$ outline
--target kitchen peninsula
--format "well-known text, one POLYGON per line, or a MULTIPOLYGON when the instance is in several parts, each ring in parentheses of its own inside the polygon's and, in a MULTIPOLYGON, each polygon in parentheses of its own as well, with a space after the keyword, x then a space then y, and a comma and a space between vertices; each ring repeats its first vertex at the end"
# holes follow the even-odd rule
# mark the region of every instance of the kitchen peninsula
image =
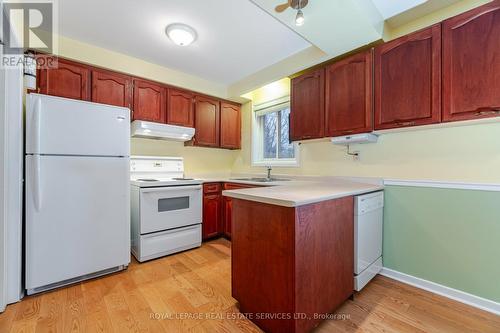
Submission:
POLYGON ((383 188, 379 185, 364 184, 342 180, 336 180, 332 182, 315 182, 269 187, 224 191, 224 195, 232 198, 232 296, 238 300, 241 312, 247 314, 248 318, 267 332, 308 332, 353 294, 354 240, 354 195, 372 192, 383 188))

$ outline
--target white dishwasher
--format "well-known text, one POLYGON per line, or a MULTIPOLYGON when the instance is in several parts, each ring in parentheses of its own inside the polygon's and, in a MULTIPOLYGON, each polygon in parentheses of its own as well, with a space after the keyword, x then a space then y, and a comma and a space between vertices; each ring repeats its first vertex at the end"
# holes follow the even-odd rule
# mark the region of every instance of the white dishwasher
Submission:
POLYGON ((354 286, 356 291, 360 291, 382 268, 382 245, 384 194, 382 191, 371 193, 355 197, 354 236, 354 286))

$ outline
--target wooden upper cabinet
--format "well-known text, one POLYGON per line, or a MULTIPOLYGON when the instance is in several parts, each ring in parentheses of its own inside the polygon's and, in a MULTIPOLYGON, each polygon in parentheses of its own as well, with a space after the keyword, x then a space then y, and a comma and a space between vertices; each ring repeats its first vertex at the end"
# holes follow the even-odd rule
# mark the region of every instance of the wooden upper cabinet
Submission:
POLYGON ((165 123, 166 121, 166 107, 167 103, 166 88, 159 84, 148 81, 135 79, 134 82, 134 99, 133 106, 134 104, 133 120, 142 120, 154 122, 165 123))
POLYGON ((219 134, 220 124, 220 104, 219 100, 203 96, 195 96, 195 133, 194 144, 199 146, 216 147, 220 146, 219 134))
POLYGON ((326 87, 325 108, 326 136, 341 136, 350 134, 371 132, 373 130, 372 115, 372 50, 360 53, 337 62, 331 65, 326 68, 326 87))
POLYGON ((374 52, 375 70, 375 129, 384 129, 437 123, 441 121, 441 25, 437 24, 430 27, 405 36, 376 47, 374 52))
POLYGON ((167 121, 169 124, 181 126, 194 127, 194 96, 191 92, 174 89, 170 88, 168 92, 167 121))
POLYGON ((222 148, 235 149, 241 149, 241 114, 240 105, 225 102, 221 102, 220 107, 220 145, 222 148))
POLYGON ((291 101, 290 124, 290 140, 293 141, 308 139, 319 138, 324 137, 325 119, 325 106, 324 102, 325 90, 325 69, 323 68, 307 73, 293 79, 291 83, 291 101))
POLYGON ((451 121, 473 119, 500 115, 500 1, 497 0, 447 20, 443 22, 443 121, 451 121))
POLYGON ((132 77, 105 70, 95 69, 92 72, 92 96, 91 100, 94 102, 130 108, 132 108, 132 77))
POLYGON ((50 95, 81 100, 90 100, 90 67, 86 65, 63 59, 58 59, 58 67, 49 69, 44 68, 39 70, 38 89, 40 93, 50 95))

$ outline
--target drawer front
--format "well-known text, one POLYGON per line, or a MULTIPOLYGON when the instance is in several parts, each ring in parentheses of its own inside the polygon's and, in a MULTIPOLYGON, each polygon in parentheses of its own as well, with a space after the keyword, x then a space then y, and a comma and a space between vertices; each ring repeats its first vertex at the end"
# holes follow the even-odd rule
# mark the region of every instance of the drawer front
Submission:
POLYGON ((203 185, 203 191, 205 194, 210 193, 216 193, 221 191, 221 184, 219 183, 207 183, 203 185))
POLYGON ((200 224, 192 226, 153 234, 141 236, 140 261, 144 261, 189 249, 192 248, 201 246, 201 237, 202 228, 200 224))
POLYGON ((249 188, 260 187, 255 185, 250 185, 234 183, 224 183, 224 190, 232 190, 249 188))

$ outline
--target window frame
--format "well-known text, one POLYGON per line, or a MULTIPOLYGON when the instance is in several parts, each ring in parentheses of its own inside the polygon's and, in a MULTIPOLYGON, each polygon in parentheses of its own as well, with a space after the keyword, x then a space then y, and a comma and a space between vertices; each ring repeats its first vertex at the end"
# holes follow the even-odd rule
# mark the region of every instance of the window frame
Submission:
MULTIPOLYGON (((264 158, 263 145, 263 129, 259 120, 258 114, 266 110, 270 110, 278 108, 281 110, 286 108, 290 108, 290 96, 284 96, 284 97, 260 104, 256 105, 253 105, 252 112, 252 157, 251 155, 252 162, 252 166, 290 167, 300 167, 300 160, 299 145, 297 142, 293 142, 294 154, 294 158, 264 158)), ((269 112, 275 112, 274 110, 269 112)))

